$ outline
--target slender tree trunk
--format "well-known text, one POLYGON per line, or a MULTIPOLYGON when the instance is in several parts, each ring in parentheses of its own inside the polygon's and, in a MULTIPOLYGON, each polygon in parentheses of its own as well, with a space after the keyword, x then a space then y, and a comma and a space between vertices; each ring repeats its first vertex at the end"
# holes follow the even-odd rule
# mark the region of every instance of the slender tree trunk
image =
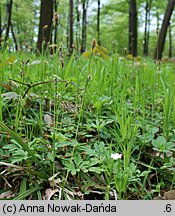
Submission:
POLYGON ((82 21, 82 34, 81 49, 81 53, 83 53, 85 51, 86 47, 86 20, 87 16, 86 5, 86 0, 83 0, 82 6, 83 10, 82 21))
POLYGON ((58 19, 57 8, 57 0, 54 0, 54 22, 55 26, 54 31, 54 44, 57 44, 57 32, 58 25, 58 21, 57 17, 58 19))
POLYGON ((159 33, 158 38, 157 44, 154 52, 154 59, 160 60, 161 59, 164 47, 166 35, 172 13, 174 8, 175 2, 175 0, 169 0, 167 4, 166 10, 164 16, 164 17, 161 28, 159 33))
POLYGON ((148 0, 146 1, 145 12, 145 22, 144 37, 143 52, 144 55, 147 56, 148 56, 149 41, 149 37, 150 23, 150 13, 152 0, 148 0))
POLYGON ((8 19, 7 22, 7 27, 5 36, 4 40, 6 43, 9 37, 9 34, 10 30, 11 20, 12 10, 13 0, 10 0, 9 4, 8 2, 6 6, 7 8, 7 15, 8 19))
POLYGON ((71 55, 73 51, 73 46, 72 48, 73 42, 73 0, 69 0, 69 11, 70 9, 69 14, 69 23, 70 27, 69 36, 69 55, 71 55))
POLYGON ((17 49, 18 51, 18 46, 16 36, 15 38, 15 33, 14 32, 12 23, 9 25, 11 25, 11 29, 12 35, 14 42, 16 51, 17 49))
MULTIPOLYGON (((54 14, 53 18, 54 28, 54 44, 57 45, 57 41, 58 29, 58 23, 59 19, 57 9, 58 11, 58 5, 57 0, 54 0, 54 14)), ((56 52, 56 45, 54 48, 55 54, 56 52)))
POLYGON ((69 25, 70 19, 68 14, 67 21, 66 34, 66 48, 69 49, 69 25))
POLYGON ((172 37, 171 24, 169 26, 169 55, 168 55, 170 59, 172 56, 172 37))
POLYGON ((79 0, 77 0, 76 3, 76 42, 77 50, 79 50, 80 36, 80 14, 79 7, 78 9, 80 2, 79 4, 79 0))
POLYGON ((100 36, 100 0, 98 0, 98 4, 97 17, 97 41, 99 45, 101 45, 100 36))
MULTIPOLYGON (((11 19, 12 13, 13 0, 10 0, 9 4, 7 1, 7 16, 8 18, 7 23, 7 27, 5 37, 4 39, 5 43, 6 43, 9 37, 10 27, 11 29, 12 35, 14 42, 16 51, 17 49, 18 51, 18 47, 16 38, 14 33, 11 19)), ((6 44, 5 45, 6 47, 6 44)))
POLYGON ((38 35, 37 48, 41 53, 43 47, 44 51, 45 50, 47 46, 51 39, 52 26, 53 8, 53 0, 41 0, 40 13, 39 31, 38 35), (44 42, 45 44, 42 43, 44 42))
MULTIPOLYGON (((34 44, 34 36, 35 38, 34 34, 35 36, 34 30, 32 35, 31 46, 33 50, 34 44)), ((34 8, 33 12, 34 16, 34 20, 37 20, 38 18, 37 12, 34 8)), ((36 26, 37 25, 34 25, 34 29, 36 26)))
POLYGON ((159 8, 156 8, 156 24, 158 31, 160 27, 159 21, 160 19, 160 15, 158 9, 159 8))
POLYGON ((151 17, 151 10, 152 0, 150 0, 149 10, 148 17, 148 24, 147 37, 147 48, 146 49, 148 54, 149 52, 149 45, 150 31, 151 17))
POLYGON ((137 7, 136 0, 130 0, 129 3, 129 53, 133 55, 133 56, 137 56, 137 7))

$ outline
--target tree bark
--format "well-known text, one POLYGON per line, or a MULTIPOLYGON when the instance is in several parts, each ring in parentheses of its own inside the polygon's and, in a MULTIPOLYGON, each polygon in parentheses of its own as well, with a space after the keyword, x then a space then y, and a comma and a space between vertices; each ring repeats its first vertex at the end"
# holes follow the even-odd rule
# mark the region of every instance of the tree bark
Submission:
POLYGON ((74 42, 74 37, 73 24, 74 20, 73 22, 73 14, 74 6, 74 2, 73 0, 69 0, 69 27, 70 25, 69 34, 69 54, 71 57, 73 50, 73 46, 72 46, 74 42))
POLYGON ((73 0, 69 0, 69 11, 70 9, 69 14, 69 23, 70 27, 69 34, 69 55, 71 55, 73 51, 73 45, 72 47, 73 43, 73 39, 74 41, 73 36, 73 0))
POLYGON ((100 0, 98 0, 98 4, 97 15, 97 41, 99 45, 101 45, 100 36, 100 0))
MULTIPOLYGON (((59 18, 57 10, 58 10, 58 6, 59 2, 58 4, 57 0, 54 0, 54 13, 53 20, 52 20, 54 24, 54 44, 57 45, 57 41, 58 31, 58 24, 59 18)), ((54 48, 55 54, 56 52, 56 45, 54 48)))
POLYGON ((171 24, 169 26, 169 55, 168 55, 170 59, 172 56, 172 37, 171 24))
POLYGON ((133 55, 133 56, 137 56, 137 7, 136 0, 130 0, 129 3, 129 53, 133 55))
POLYGON ((7 27, 5 36, 4 40, 6 43, 9 37, 9 34, 10 30, 11 20, 12 10, 13 0, 10 0, 10 3, 7 3, 6 8, 7 6, 7 16, 8 18, 7 23, 7 27))
POLYGON ((18 45, 16 37, 14 32, 12 23, 10 23, 12 35, 14 42, 16 51, 17 49, 18 51, 18 45))
POLYGON ((80 14, 79 7, 78 9, 80 2, 79 4, 79 0, 77 0, 76 3, 76 42, 77 50, 79 50, 80 36, 80 14))
POLYGON ((83 0, 82 6, 83 10, 82 19, 82 33, 81 48, 81 53, 83 53, 85 51, 86 47, 86 25, 87 13, 86 0, 83 0))
POLYGON ((40 52, 46 50, 47 46, 51 39, 52 26, 53 8, 53 0, 41 0, 40 13, 39 31, 38 35, 37 48, 40 52), (44 42, 45 44, 42 43, 44 42), (42 49, 43 47, 43 50, 42 49))
POLYGON ((66 23, 67 21, 66 30, 66 47, 68 51, 69 49, 69 25, 70 19, 68 14, 67 18, 66 23))
POLYGON ((151 8, 152 0, 148 0, 146 1, 145 12, 145 22, 144 37, 143 52, 144 55, 147 56, 148 56, 149 42, 150 25, 150 12, 151 8))
POLYGON ((167 6, 165 12, 164 17, 160 31, 158 35, 158 38, 156 47, 154 53, 154 59, 160 60, 162 57, 163 50, 164 48, 165 42, 167 31, 171 17, 174 7, 175 3, 175 0, 169 0, 167 4, 167 6))
POLYGON ((6 6, 7 8, 7 25, 6 32, 4 40, 5 41, 5 45, 6 47, 6 43, 9 37, 10 27, 11 29, 12 35, 14 42, 16 51, 17 49, 18 51, 18 47, 16 38, 14 33, 11 19, 12 13, 13 0, 10 0, 9 4, 8 1, 6 6))

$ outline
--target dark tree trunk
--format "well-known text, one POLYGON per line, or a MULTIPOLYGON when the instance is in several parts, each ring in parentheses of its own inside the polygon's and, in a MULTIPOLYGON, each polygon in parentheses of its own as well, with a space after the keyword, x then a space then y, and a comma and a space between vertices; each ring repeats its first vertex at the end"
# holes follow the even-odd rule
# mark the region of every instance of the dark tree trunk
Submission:
POLYGON ((99 45, 101 45, 100 36, 100 0, 98 0, 98 4, 97 17, 97 41, 99 45))
MULTIPOLYGON (((54 28, 54 44, 57 45, 57 41, 58 29, 58 23, 59 19, 57 9, 58 11, 58 4, 57 0, 54 0, 54 14, 53 18, 54 28)), ((56 52, 56 45, 54 48, 55 54, 56 52)))
MULTIPOLYGON (((7 1, 7 4, 7 25, 5 37, 4 39, 5 43, 6 43, 9 37, 10 27, 11 29, 12 35, 14 42, 16 51, 17 49, 18 51, 18 47, 16 38, 14 33, 11 19, 12 13, 13 0, 10 0, 9 4, 7 1)), ((5 45, 6 47, 6 44, 5 45)))
POLYGON ((45 50, 47 46, 51 39, 52 26, 53 8, 53 0, 41 0, 40 12, 40 16, 39 29, 37 45, 37 49, 41 52, 43 51, 42 48, 45 50), (46 44, 43 44, 44 43, 46 44))
POLYGON ((14 32, 12 23, 9 25, 11 25, 11 29, 12 35, 14 42, 16 51, 17 50, 18 50, 17 40, 15 36, 15 33, 14 32))
POLYGON ((81 53, 83 53, 85 51, 86 47, 86 23, 87 15, 86 4, 86 0, 83 0, 82 6, 83 10, 82 21, 82 34, 81 49, 81 53))
POLYGON ((145 22, 144 37, 143 52, 144 55, 147 56, 148 56, 149 42, 150 25, 150 12, 151 8, 152 0, 148 0, 146 1, 145 12, 145 22))
POLYGON ((129 53, 133 55, 133 56, 137 56, 137 7, 136 0, 130 0, 129 3, 129 53))
POLYGON ((79 0, 77 0, 76 3, 76 42, 77 50, 79 50, 80 36, 80 12, 78 8, 79 4, 79 0))
POLYGON ((70 27, 69 34, 69 55, 71 55, 73 51, 73 45, 72 47, 73 43, 73 0, 69 0, 69 11, 70 9, 69 14, 69 23, 70 27))
POLYGON ((160 23, 159 25, 160 15, 157 7, 156 10, 156 20, 157 24, 156 22, 157 29, 159 29, 160 23))
POLYGON ((161 59, 164 47, 166 35, 172 13, 174 8, 175 2, 175 0, 169 0, 167 4, 166 10, 164 16, 164 17, 160 31, 158 37, 158 39, 154 54, 154 59, 160 60, 161 59))
POLYGON ((171 24, 169 26, 169 55, 168 55, 170 59, 172 56, 172 37, 171 24))
POLYGON ((6 8, 7 6, 7 18, 8 16, 7 20, 8 18, 7 23, 7 27, 5 36, 4 40, 6 43, 7 39, 8 41, 10 29, 11 21, 12 10, 13 0, 10 0, 10 3, 7 3, 6 8))

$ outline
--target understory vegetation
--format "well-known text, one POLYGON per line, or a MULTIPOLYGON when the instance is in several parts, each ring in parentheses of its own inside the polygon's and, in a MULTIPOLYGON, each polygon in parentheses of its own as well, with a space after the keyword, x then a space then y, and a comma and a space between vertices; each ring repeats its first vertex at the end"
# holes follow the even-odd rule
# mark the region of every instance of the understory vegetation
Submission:
POLYGON ((6 50, 0 53, 0 86, 0 189, 1 199, 88 199, 140 199, 149 200, 175 187, 175 178, 174 169, 175 161, 174 157, 175 145, 175 72, 175 64, 170 62, 155 62, 148 58, 134 58, 130 55, 119 56, 113 43, 113 53, 110 57, 106 55, 101 57, 92 53, 80 57, 76 50, 69 59, 63 49, 59 54, 52 55, 45 53, 38 57, 35 53, 20 52, 16 53, 10 53, 6 50))

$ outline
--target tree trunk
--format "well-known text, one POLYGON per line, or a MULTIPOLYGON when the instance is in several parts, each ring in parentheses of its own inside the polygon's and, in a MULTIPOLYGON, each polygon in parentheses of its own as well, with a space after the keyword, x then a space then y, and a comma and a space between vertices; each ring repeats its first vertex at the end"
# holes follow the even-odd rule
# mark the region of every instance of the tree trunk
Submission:
POLYGON ((83 53, 85 51, 86 47, 86 20, 87 16, 86 5, 86 0, 83 0, 82 6, 83 10, 82 21, 82 34, 81 49, 81 53, 83 53))
POLYGON ((66 47, 68 51, 69 48, 69 23, 70 19, 68 14, 67 18, 66 22, 67 20, 66 33, 66 47))
POLYGON ((6 32, 4 40, 5 41, 5 45, 6 47, 6 43, 9 37, 10 27, 11 29, 12 35, 14 42, 16 51, 17 49, 18 51, 18 47, 16 38, 14 33, 12 24, 11 20, 12 12, 13 0, 10 0, 9 4, 7 1, 7 4, 7 25, 6 32))
MULTIPOLYGON (((59 19, 57 9, 58 11, 58 4, 60 3, 57 3, 57 0, 54 0, 54 14, 53 18, 54 28, 54 44, 57 45, 57 41, 58 29, 58 23, 59 19)), ((56 46, 54 46, 54 50, 56 54, 56 46)))
POLYGON ((145 22, 144 37, 143 50, 143 54, 146 56, 148 56, 149 43, 150 23, 150 13, 152 0, 148 0, 146 1, 145 12, 145 22))
POLYGON ((15 33, 14 32, 12 23, 10 23, 12 35, 14 41, 16 52, 18 50, 18 46, 16 36, 15 38, 15 33))
POLYGON ((77 0, 76 3, 76 42, 77 50, 79 50, 80 36, 80 14, 79 7, 78 9, 80 2, 79 4, 79 0, 77 0))
POLYGON ((168 55, 170 59, 172 56, 172 37, 171 24, 169 26, 169 55, 168 55))
POLYGON ((137 56, 137 9, 136 0, 130 0, 129 3, 129 53, 133 55, 133 56, 137 56))
POLYGON ((165 43, 165 39, 166 37, 167 31, 169 24, 172 13, 174 8, 175 2, 175 0, 169 0, 167 4, 166 10, 164 16, 164 17, 158 38, 157 44, 154 52, 154 59, 160 60, 162 56, 163 51, 165 43))
POLYGON ((9 37, 9 34, 10 30, 11 20, 12 10, 13 0, 10 0, 10 3, 7 3, 6 8, 7 6, 7 16, 8 18, 7 23, 7 27, 5 36, 4 40, 6 43, 9 37))
POLYGON ((99 45, 101 45, 100 36, 100 0, 98 0, 98 4, 97 17, 97 41, 99 45))
POLYGON ((49 42, 50 42, 51 38, 52 26, 53 8, 53 0, 41 0, 40 12, 40 16, 39 29, 37 45, 37 49, 41 52, 46 49, 49 42), (44 43, 46 44, 43 44, 44 43), (43 47, 43 50, 42 49, 43 47))
POLYGON ((69 23, 70 27, 69 34, 69 55, 71 55, 73 51, 73 45, 72 47, 73 43, 73 0, 69 0, 69 11, 70 9, 69 14, 69 23))

